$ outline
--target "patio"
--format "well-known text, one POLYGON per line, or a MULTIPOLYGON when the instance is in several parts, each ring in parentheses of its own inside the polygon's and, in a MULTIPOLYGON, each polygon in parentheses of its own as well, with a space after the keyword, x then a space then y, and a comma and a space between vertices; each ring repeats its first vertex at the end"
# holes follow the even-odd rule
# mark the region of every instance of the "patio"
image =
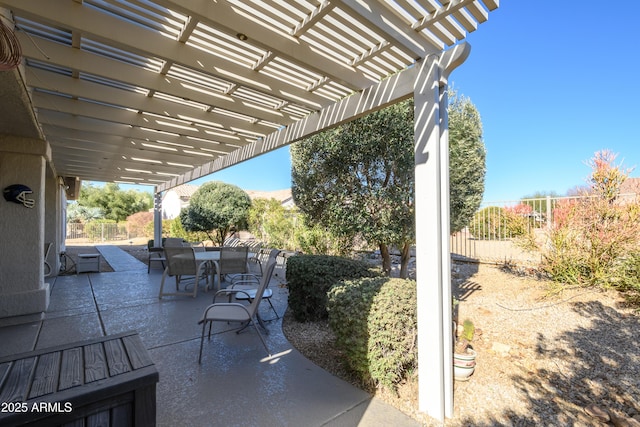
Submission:
MULTIPOLYGON (((161 426, 357 426, 415 426, 419 424, 408 416, 314 365, 290 345, 282 333, 281 320, 267 322, 270 334, 265 337, 274 356, 268 358, 255 332, 249 329, 240 334, 229 332, 234 326, 215 325, 211 341, 206 341, 201 366, 197 361, 201 328, 197 323, 204 309, 212 301, 212 293, 199 292, 197 297, 168 297, 158 300, 161 270, 156 268, 147 275, 147 266, 120 249, 112 246, 97 246, 99 250, 115 271, 107 273, 88 273, 50 278, 51 292, 49 308, 41 321, 0 328, 0 357, 134 330, 138 332, 160 374, 157 390, 157 424, 161 426)), ((280 286, 284 279, 284 270, 279 268, 272 279, 273 302, 280 315, 286 310, 287 288, 280 286)), ((273 316, 265 303, 261 308, 265 320, 273 316)))

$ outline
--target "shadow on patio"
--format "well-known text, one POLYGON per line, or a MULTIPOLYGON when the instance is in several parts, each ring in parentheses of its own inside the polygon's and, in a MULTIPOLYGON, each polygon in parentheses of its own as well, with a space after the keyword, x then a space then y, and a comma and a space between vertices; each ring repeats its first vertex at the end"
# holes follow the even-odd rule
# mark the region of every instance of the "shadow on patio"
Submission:
MULTIPOLYGON (((202 364, 197 362, 201 330, 197 323, 205 307, 212 302, 212 293, 199 292, 197 297, 168 297, 158 300, 161 270, 153 269, 147 275, 147 267, 117 247, 97 247, 115 271, 107 273, 89 273, 49 278, 51 286, 51 302, 43 320, 0 328, 0 357, 129 331, 137 331, 159 372, 160 380, 157 387, 157 424, 161 426, 369 426, 378 425, 415 426, 419 424, 404 414, 314 365, 291 346, 282 333, 281 320, 267 323, 270 333, 265 337, 274 356, 268 358, 254 330, 248 329, 239 334, 232 332, 234 326, 215 325, 211 341, 205 341, 202 364)), ((286 309, 288 288, 279 286, 282 274, 272 279, 273 303, 281 316, 286 309)), ((265 318, 271 318, 267 303, 260 306, 265 318)))

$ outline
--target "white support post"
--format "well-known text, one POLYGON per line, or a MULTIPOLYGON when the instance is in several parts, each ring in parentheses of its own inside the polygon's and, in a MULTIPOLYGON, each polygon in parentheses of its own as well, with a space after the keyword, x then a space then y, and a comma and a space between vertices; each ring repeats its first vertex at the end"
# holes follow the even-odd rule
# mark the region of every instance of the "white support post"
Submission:
POLYGON ((414 91, 415 175, 416 254, 418 331, 419 405, 420 410, 441 421, 453 415, 453 351, 451 279, 449 240, 450 231, 449 196, 449 158, 447 102, 447 78, 449 73, 466 59, 470 50, 469 44, 462 44, 438 57, 430 56, 423 61, 417 77, 414 91))
POLYGON ((154 192, 154 247, 158 248, 162 247, 162 196, 160 192, 154 192))

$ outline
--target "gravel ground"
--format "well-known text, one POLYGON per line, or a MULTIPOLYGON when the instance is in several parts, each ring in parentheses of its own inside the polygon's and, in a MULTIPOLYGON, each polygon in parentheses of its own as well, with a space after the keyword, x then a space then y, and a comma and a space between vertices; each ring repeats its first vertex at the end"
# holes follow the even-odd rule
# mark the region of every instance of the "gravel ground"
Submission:
MULTIPOLYGON (((622 299, 616 292, 603 292, 587 289, 573 289, 551 296, 545 282, 504 272, 495 266, 455 263, 453 275, 456 293, 461 302, 458 306, 458 319, 471 318, 480 332, 472 344, 478 354, 476 370, 468 382, 455 382, 454 401, 454 417, 445 421, 445 426, 573 426, 615 425, 597 422, 584 411, 585 406, 595 403, 602 409, 618 416, 637 417, 629 423, 640 421, 640 341, 637 335, 640 318, 633 310, 625 307, 622 299)), ((342 367, 340 353, 333 348, 331 334, 326 323, 299 324, 287 316, 283 325, 285 334, 295 347, 317 364, 352 383, 359 385, 342 367)), ((441 425, 417 411, 417 388, 415 380, 400 387, 398 396, 380 390, 377 394, 427 426, 441 425)))
MULTIPOLYGON (((461 303, 457 307, 459 320, 470 318, 479 330, 472 344, 477 353, 477 367, 469 381, 454 383, 454 417, 444 422, 446 427, 469 426, 576 426, 620 425, 640 426, 640 314, 627 306, 617 292, 581 288, 569 289, 560 294, 550 294, 548 283, 529 277, 514 275, 494 266, 456 263, 453 268, 454 291, 461 303), (585 413, 585 406, 594 405, 612 415, 613 422, 600 422, 585 413)), ((296 348, 321 367, 358 386, 367 389, 344 369, 340 352, 333 347, 333 336, 326 322, 298 323, 286 314, 283 324, 284 333, 296 348)), ((370 390, 429 427, 441 425, 417 410, 417 387, 415 378, 398 389, 398 395, 380 390, 370 390)), ((137 245, 120 246, 146 263, 146 249, 137 245)), ((75 254, 76 247, 67 251, 75 254)))

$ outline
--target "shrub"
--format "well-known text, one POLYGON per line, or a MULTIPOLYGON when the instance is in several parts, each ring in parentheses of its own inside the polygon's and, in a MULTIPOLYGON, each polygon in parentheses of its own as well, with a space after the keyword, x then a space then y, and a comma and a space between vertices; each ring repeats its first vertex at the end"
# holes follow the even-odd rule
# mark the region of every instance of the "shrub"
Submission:
POLYGON ((589 197, 562 204, 558 207, 558 219, 550 234, 550 250, 545 254, 543 266, 553 279, 564 283, 628 289, 630 283, 636 283, 638 276, 633 274, 637 267, 637 258, 640 253, 640 217, 637 204, 617 204, 600 197, 589 197))
POLYGON ((506 217, 503 209, 499 207, 489 206, 479 211, 475 214, 469 227, 471 233, 475 239, 484 240, 496 240, 506 238, 506 217))
POLYGON ((322 320, 328 317, 326 307, 328 290, 341 280, 375 276, 379 273, 369 264, 363 261, 353 260, 341 257, 324 255, 299 255, 287 259, 287 278, 289 290, 289 306, 295 319, 300 322, 322 320))
POLYGON ((154 213, 152 212, 145 211, 136 213, 127 217, 127 222, 129 234, 133 237, 149 237, 153 236, 153 229, 154 213), (149 224, 151 224, 150 231, 151 229, 151 234, 147 234, 147 230, 149 229, 149 224))
POLYGON ((116 237, 112 234, 115 229, 116 234, 123 233, 126 235, 126 224, 117 224, 115 220, 100 219, 98 220, 87 222, 84 227, 84 230, 88 238, 92 241, 99 241, 110 240, 116 237), (104 225, 108 223, 108 227, 104 225))
POLYGON ((555 281, 577 285, 607 287, 637 293, 640 289, 638 282, 638 273, 640 269, 640 202, 636 199, 620 199, 620 187, 630 172, 612 164, 617 156, 606 150, 596 153, 590 164, 593 170, 590 177, 591 185, 585 197, 561 202, 554 208, 554 225, 550 232, 549 247, 544 256, 543 266, 555 281))
POLYGON ((336 345, 345 353, 347 366, 364 381, 393 388, 407 377, 417 367, 417 342, 416 281, 384 277, 356 279, 342 282, 332 287, 328 294, 329 323, 336 335, 336 345))
POLYGON ((474 238, 481 240, 500 240, 524 236, 529 232, 529 218, 530 214, 524 213, 519 208, 524 205, 519 205, 514 208, 504 208, 493 206, 486 207, 475 214, 469 227, 469 229, 474 238))

